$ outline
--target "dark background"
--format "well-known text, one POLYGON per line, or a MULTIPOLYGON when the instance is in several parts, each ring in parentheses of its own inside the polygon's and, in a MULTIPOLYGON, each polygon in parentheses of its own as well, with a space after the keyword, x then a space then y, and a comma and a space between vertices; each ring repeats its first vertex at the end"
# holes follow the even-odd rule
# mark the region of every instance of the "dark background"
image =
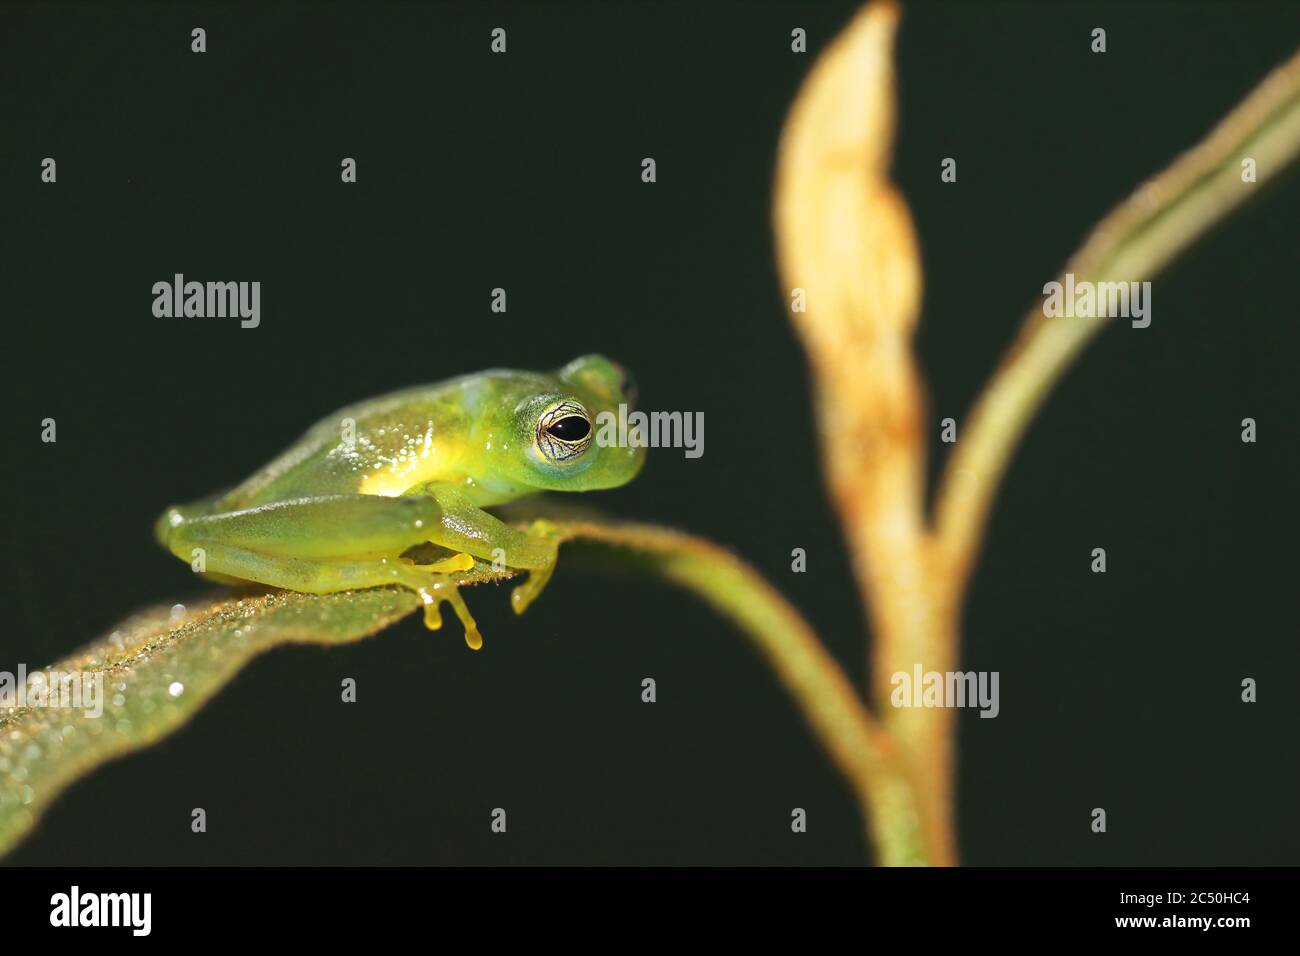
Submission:
MULTIPOLYGON (((193 593, 189 570, 152 543, 150 525, 162 508, 236 483, 336 406, 385 391, 490 366, 549 367, 595 349, 624 361, 641 381, 643 407, 705 412, 705 457, 659 450, 635 484, 590 500, 612 513, 684 527, 736 548, 803 609, 856 681, 865 678, 866 640, 843 546, 821 487, 804 359, 785 319, 768 213, 777 132, 803 75, 855 5, 696 4, 292 7, 66 6, 0 13, 0 185, 5 367, 2 668, 46 665, 144 605, 193 593), (262 323, 153 318, 151 285, 172 276, 263 282, 262 323), (489 30, 507 27, 509 53, 489 54, 489 30), (39 183, 42 157, 58 159, 58 185, 39 183), (810 53, 789 52, 792 27, 808 29, 810 53), (359 183, 339 183, 342 157, 358 159, 359 183), (808 549, 809 573, 790 573, 791 548, 808 549), (208 53, 190 53, 191 27, 208 29, 208 53), (508 289, 508 314, 488 311, 494 286, 508 289), (642 157, 658 160, 658 184, 640 183, 642 157), (58 419, 58 444, 38 440, 45 416, 58 419)), ((1155 283, 1152 327, 1107 329, 1056 390, 1017 454, 999 499, 966 612, 962 665, 1001 672, 1001 716, 960 718, 960 853, 967 864, 1293 864, 1299 861, 1294 486, 1300 176, 1269 189, 1155 283), (1259 704, 1239 702, 1242 677, 1259 680, 1259 704), (1089 573, 1090 550, 1107 548, 1109 573, 1089 573), (1259 420, 1258 444, 1238 440, 1243 416, 1259 420), (1108 809, 1109 833, 1089 832, 1094 806, 1108 809)), ((694 600, 649 580, 594 578, 562 564, 547 594, 517 621, 502 589, 469 593, 487 648, 469 653, 456 627, 429 635, 416 618, 354 647, 282 649, 256 661, 182 732, 75 785, 9 861, 16 864, 857 864, 870 856, 853 799, 747 641, 694 600), (298 721, 268 725, 271 699, 292 702, 298 721), (792 806, 809 810, 808 834, 789 832, 792 806), (359 681, 359 704, 338 702, 343 677, 359 681), (509 811, 508 836, 488 832, 495 806, 509 811), (644 676, 658 680, 658 704, 639 702, 644 676), (208 834, 189 832, 194 806, 208 810, 208 834)), ((962 4, 909 7, 900 36, 897 178, 916 215, 927 281, 918 347, 930 389, 936 468, 940 417, 962 417, 1024 315, 1094 221, 1203 133, 1300 42, 1300 5, 962 4), (958 184, 939 182, 944 156, 958 158, 958 184), (1092 27, 1108 29, 1108 53, 1089 52, 1092 27)))

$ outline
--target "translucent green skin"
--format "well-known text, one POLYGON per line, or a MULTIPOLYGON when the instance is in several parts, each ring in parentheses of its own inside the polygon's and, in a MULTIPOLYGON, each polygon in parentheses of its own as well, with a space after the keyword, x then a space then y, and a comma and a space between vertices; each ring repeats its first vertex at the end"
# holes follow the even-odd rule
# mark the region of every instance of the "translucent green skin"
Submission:
POLYGON ((632 480, 643 464, 644 448, 598 446, 594 439, 597 416, 629 403, 625 373, 610 360, 591 354, 550 373, 493 370, 390 394, 345 408, 316 424, 288 450, 230 491, 194 504, 169 508, 154 527, 160 544, 196 568, 219 578, 255 582, 314 594, 394 584, 414 589, 425 601, 427 625, 440 627, 439 603, 448 600, 464 623, 471 648, 482 643, 449 574, 469 569, 475 558, 505 567, 530 570, 529 580, 511 594, 514 608, 521 613, 543 588, 555 564, 557 547, 544 522, 524 531, 506 525, 483 509, 540 491, 583 491, 615 487, 632 480), (583 442, 559 440, 554 421, 586 417, 591 429, 583 442), (411 548, 432 543, 452 553, 422 566, 403 556, 411 548))

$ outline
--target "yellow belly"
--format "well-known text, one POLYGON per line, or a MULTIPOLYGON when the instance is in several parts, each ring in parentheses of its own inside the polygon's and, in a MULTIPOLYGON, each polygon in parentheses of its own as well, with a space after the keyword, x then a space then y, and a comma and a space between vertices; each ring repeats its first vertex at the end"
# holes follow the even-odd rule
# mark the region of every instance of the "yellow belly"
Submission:
POLYGON ((363 450, 362 454, 369 459, 367 470, 358 487, 359 493, 392 497, 400 496, 413 486, 429 481, 457 481, 454 464, 459 458, 459 450, 445 438, 436 442, 430 430, 411 438, 391 453, 383 454, 374 449, 363 450))

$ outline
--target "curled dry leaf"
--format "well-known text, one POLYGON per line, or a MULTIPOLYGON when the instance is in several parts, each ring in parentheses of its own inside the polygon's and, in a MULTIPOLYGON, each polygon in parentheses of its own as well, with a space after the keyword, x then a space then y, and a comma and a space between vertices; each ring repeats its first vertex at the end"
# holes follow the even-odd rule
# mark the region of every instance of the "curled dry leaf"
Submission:
POLYGON ((794 103, 782 135, 774 198, 777 247, 781 273, 792 296, 791 316, 812 364, 820 436, 830 497, 844 524, 857 580, 874 630, 876 693, 916 782, 930 861, 952 861, 946 742, 950 716, 942 711, 888 708, 889 675, 923 661, 927 669, 949 669, 954 641, 948 619, 935 607, 927 574, 928 545, 924 525, 924 398, 911 344, 920 306, 921 276, 916 237, 907 204, 889 178, 895 111, 893 45, 899 13, 893 2, 876 2, 864 8, 818 59, 794 103), (792 292, 803 289, 803 311, 792 292))

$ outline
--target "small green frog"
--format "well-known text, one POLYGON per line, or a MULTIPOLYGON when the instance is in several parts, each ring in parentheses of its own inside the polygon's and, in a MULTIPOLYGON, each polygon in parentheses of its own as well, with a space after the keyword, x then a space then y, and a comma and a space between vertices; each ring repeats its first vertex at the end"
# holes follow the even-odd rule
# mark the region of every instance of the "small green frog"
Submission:
POLYGON ((191 505, 168 508, 155 525, 156 538, 172 553, 219 580, 249 581, 316 594, 396 584, 417 592, 424 603, 425 623, 431 630, 441 627, 440 603, 448 601, 464 626, 467 645, 478 650, 483 641, 451 575, 471 569, 476 559, 530 572, 510 597, 515 612, 522 613, 544 588, 556 563, 558 547, 550 525, 538 521, 526 531, 511 527, 484 510, 540 491, 584 491, 622 486, 636 475, 644 462, 644 447, 602 447, 594 441, 598 417, 634 400, 627 375, 617 364, 599 355, 587 355, 551 373, 493 370, 401 391, 350 406, 318 422, 293 446, 232 490, 191 505))

